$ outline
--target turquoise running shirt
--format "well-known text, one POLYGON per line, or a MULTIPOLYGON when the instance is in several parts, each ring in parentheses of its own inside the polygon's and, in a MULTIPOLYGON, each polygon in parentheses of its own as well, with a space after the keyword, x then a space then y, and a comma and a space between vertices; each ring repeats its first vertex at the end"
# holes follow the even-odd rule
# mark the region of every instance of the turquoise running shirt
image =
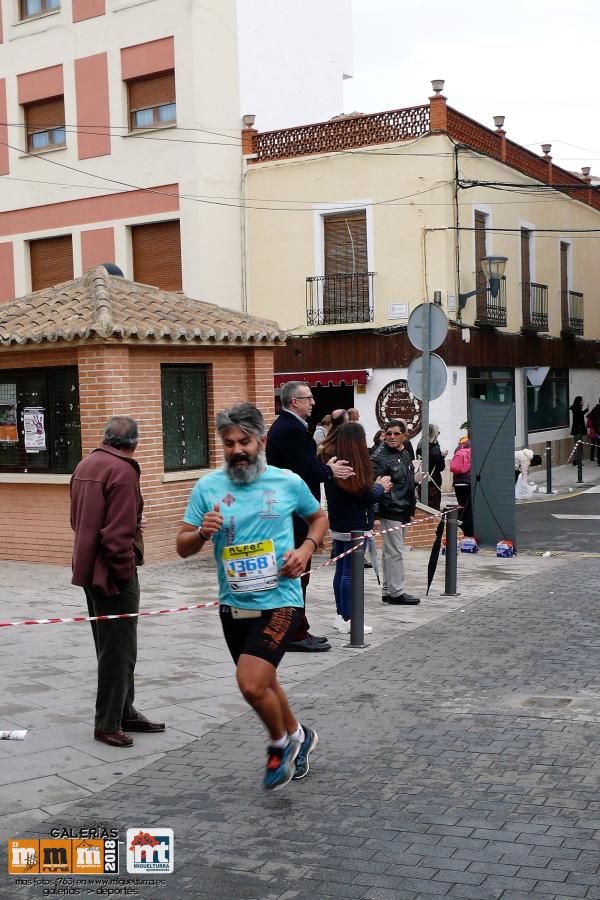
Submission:
POLYGON ((224 523, 220 531, 211 538, 217 565, 220 603, 244 609, 271 609, 287 606, 302 607, 303 602, 300 578, 279 577, 278 573, 284 563, 283 554, 294 548, 292 512, 304 518, 319 511, 320 505, 301 478, 288 470, 268 466, 255 481, 248 484, 238 484, 232 481, 223 469, 215 470, 198 481, 192 491, 183 519, 186 524, 200 527, 204 514, 214 509, 215 502, 219 504, 224 523))

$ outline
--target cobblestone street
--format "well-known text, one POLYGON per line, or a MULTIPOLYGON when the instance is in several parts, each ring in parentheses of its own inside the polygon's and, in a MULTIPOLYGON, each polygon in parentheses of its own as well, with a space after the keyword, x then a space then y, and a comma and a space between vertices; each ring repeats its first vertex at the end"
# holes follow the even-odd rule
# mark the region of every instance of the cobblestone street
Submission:
MULTIPOLYGON (((47 835, 52 825, 138 827, 172 827, 175 833, 175 870, 165 888, 142 887, 140 896, 305 900, 340 897, 380 900, 440 896, 472 898, 600 898, 600 769, 599 756, 600 686, 597 667, 600 614, 597 604, 598 559, 562 562, 506 585, 466 608, 460 606, 420 627, 397 635, 364 654, 349 657, 297 684, 289 693, 301 718, 320 732, 309 778, 268 795, 260 787, 265 743, 260 724, 246 712, 71 807, 34 831, 47 835)), ((41 890, 5 884, 2 896, 41 896, 41 890)))

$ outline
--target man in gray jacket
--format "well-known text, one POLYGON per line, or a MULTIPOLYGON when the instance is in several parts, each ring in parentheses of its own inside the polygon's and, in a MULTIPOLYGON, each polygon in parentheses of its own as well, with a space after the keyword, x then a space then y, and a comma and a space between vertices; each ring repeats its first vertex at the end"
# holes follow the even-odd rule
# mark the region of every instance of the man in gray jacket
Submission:
POLYGON ((414 470, 410 459, 404 448, 404 443, 407 439, 406 427, 401 420, 390 420, 385 428, 384 439, 378 452, 373 459, 373 467, 376 476, 390 476, 392 480, 391 490, 383 495, 379 504, 380 522, 383 544, 383 602, 395 605, 415 605, 420 603, 420 599, 405 592, 405 577, 403 555, 404 546, 403 529, 397 526, 410 522, 416 508, 414 470))

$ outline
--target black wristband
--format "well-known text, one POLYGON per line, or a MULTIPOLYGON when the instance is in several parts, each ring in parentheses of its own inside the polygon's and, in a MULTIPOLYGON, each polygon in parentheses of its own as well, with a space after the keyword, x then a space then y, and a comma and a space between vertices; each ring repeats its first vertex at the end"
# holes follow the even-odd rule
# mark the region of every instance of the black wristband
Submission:
POLYGON ((205 542, 209 541, 211 536, 207 537, 203 534, 203 532, 202 527, 201 525, 198 529, 198 534, 201 539, 205 542))
POLYGON ((317 549, 318 551, 318 546, 315 540, 309 536, 308 536, 304 539, 311 541, 314 545, 315 549, 314 553, 317 549))

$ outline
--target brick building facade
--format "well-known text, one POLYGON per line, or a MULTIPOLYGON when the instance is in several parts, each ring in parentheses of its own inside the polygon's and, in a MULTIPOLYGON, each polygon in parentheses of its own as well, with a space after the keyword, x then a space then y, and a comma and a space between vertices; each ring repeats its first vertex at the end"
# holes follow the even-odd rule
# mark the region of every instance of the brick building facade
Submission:
POLYGON ((15 442, 0 442, 0 558, 64 564, 70 560, 73 536, 69 525, 69 479, 74 464, 98 445, 108 416, 116 413, 131 414, 139 421, 141 438, 136 456, 142 468, 142 486, 149 525, 146 535, 147 559, 157 561, 174 556, 174 537, 193 482, 222 461, 213 426, 215 411, 237 400, 247 399, 262 409, 268 421, 273 417, 273 348, 285 338, 276 324, 112 276, 100 267, 73 281, 14 301, 3 307, 0 322, 0 410, 10 419, 10 397, 14 396, 15 442), (27 449, 26 424, 34 409, 42 411, 44 450, 27 449), (57 371, 67 376, 60 392, 52 383, 57 371), (183 430, 176 433, 168 423, 177 421, 183 430), (46 397, 40 384, 44 377, 48 386, 46 397), (176 383, 184 378, 185 390, 176 383), (185 451, 191 456, 175 457, 185 451))

